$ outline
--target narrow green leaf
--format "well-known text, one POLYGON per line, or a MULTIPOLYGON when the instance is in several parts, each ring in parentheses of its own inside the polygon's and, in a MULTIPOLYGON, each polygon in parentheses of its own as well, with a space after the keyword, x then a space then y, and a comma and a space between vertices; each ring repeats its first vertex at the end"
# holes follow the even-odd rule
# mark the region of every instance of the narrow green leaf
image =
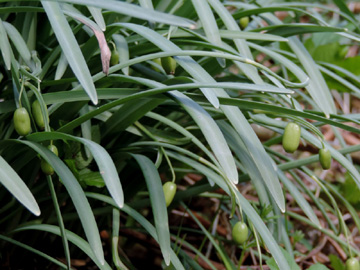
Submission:
POLYGON ((0 48, 5 65, 8 71, 9 70, 11 69, 11 57, 12 53, 6 30, 2 21, 1 19, 0 21, 0 48))
POLYGON ((77 4, 96 7, 109 10, 110 11, 115 12, 139 19, 174 25, 186 27, 194 28, 195 23, 192 21, 185 18, 180 17, 169 14, 151 10, 140 7, 136 5, 124 2, 112 0, 103 1, 93 0, 59 0, 62 2, 77 4))
MULTIPOLYGON (((222 46, 222 42, 219 31, 213 12, 212 12, 210 7, 206 0, 192 0, 192 3, 195 8, 200 20, 206 36, 210 42, 220 47, 222 46)), ((226 64, 224 59, 220 58, 217 58, 218 63, 219 62, 220 66, 224 68, 226 64)))
POLYGON ((312 222, 320 227, 321 227, 320 223, 317 217, 312 208, 306 200, 303 195, 298 189, 286 176, 281 170, 278 170, 278 172, 279 178, 284 185, 297 203, 303 210, 304 212, 312 222))
POLYGON ((31 54, 23 38, 17 29, 11 24, 7 22, 3 22, 3 25, 10 39, 25 62, 29 67, 32 67, 31 56, 31 54))
POLYGON ((6 161, 0 156, 0 183, 22 204, 35 215, 38 216, 40 215, 40 210, 38 205, 36 201, 31 192, 22 180, 18 175, 6 161))
POLYGON ((79 46, 69 25, 64 15, 61 10, 60 6, 58 2, 45 1, 41 1, 59 43, 66 57, 68 62, 74 73, 94 104, 98 103, 96 90, 88 67, 83 56, 79 46))
POLYGON ((37 143, 29 141, 14 141, 16 142, 24 144, 28 146, 38 153, 44 159, 51 165, 62 180, 73 202, 78 214, 84 229, 86 235, 92 249, 95 255, 100 262, 100 264, 104 264, 105 261, 101 242, 98 228, 93 214, 90 206, 88 202, 80 185, 77 180, 65 164, 53 153, 45 147, 37 143))
MULTIPOLYGON (((250 220, 251 220, 257 231, 261 236, 264 242, 278 265, 280 269, 290 269, 288 264, 273 236, 266 226, 261 218, 253 208, 248 201, 240 192, 236 191, 236 197, 242 209, 250 220)), ((206 176, 211 179, 230 196, 230 192, 227 185, 220 176, 213 171, 196 161, 174 152, 166 151, 169 156, 187 164, 198 171, 206 176)))
POLYGON ((248 32, 233 30, 220 30, 220 35, 222 38, 229 39, 235 39, 254 40, 273 41, 283 42, 287 42, 288 40, 289 39, 280 36, 269 34, 252 32, 248 32))
MULTIPOLYGON (((81 250, 102 270, 111 270, 111 268, 108 264, 107 262, 101 262, 101 261, 94 253, 92 249, 86 241, 82 238, 76 234, 68 230, 66 230, 66 234, 68 238, 68 240, 81 250)), ((30 230, 36 230, 40 231, 47 232, 60 236, 61 236, 61 233, 59 227, 53 225, 41 224, 38 224, 34 225, 26 225, 18 228, 14 230, 14 232, 18 232, 30 230)))
POLYGON ((170 252, 171 248, 170 243, 170 236, 168 222, 168 218, 166 204, 161 181, 159 174, 155 166, 151 160, 145 156, 141 155, 134 155, 133 156, 138 163, 144 175, 149 193, 153 212, 155 221, 155 225, 159 241, 160 248, 162 252, 166 265, 170 265, 170 252))
POLYGON ((102 12, 100 8, 96 8, 91 6, 89 6, 87 7, 93 17, 95 21, 103 32, 104 31, 106 30, 106 25, 103 17, 102 12))
POLYGON ((68 62, 64 53, 65 52, 62 52, 59 59, 56 70, 55 75, 55 80, 60 80, 64 74, 68 66, 68 62))
MULTIPOLYGON (((140 25, 133 24, 129 23, 122 23, 118 24, 129 29, 139 34, 151 42, 155 44, 164 51, 182 51, 179 47, 162 36, 156 32, 140 25)), ((195 61, 189 56, 176 56, 174 58, 180 66, 181 66, 199 82, 214 82, 214 79, 195 61)), ((203 88, 201 90, 206 97, 209 101, 215 108, 219 108, 219 102, 213 89, 203 88)))
MULTIPOLYGON (((238 24, 235 20, 232 15, 226 7, 218 0, 208 0, 209 4, 211 5, 213 9, 219 16, 224 23, 226 28, 232 31, 236 31, 241 33, 241 30, 238 24)), ((235 62, 238 67, 244 72, 246 76, 254 82, 262 85, 263 81, 259 75, 257 70, 255 67, 244 64, 243 63, 235 62)), ((253 60, 252 54, 245 40, 243 39, 235 39, 234 42, 237 49, 239 53, 249 59, 253 60)))
MULTIPOLYGON (((152 224, 142 215, 132 208, 125 204, 123 208, 121 210, 136 220, 151 236, 152 237, 159 243, 159 238, 157 234, 156 230, 152 224)), ((107 203, 116 207, 116 205, 113 199, 107 196, 95 193, 86 193, 86 194, 89 198, 93 198, 107 203)), ((173 265, 176 269, 181 270, 185 270, 184 266, 181 263, 178 257, 172 249, 170 249, 170 258, 173 265)))
MULTIPOLYGON (((120 63, 123 62, 128 61, 129 59, 129 51, 128 44, 124 36, 117 34, 113 34, 112 37, 116 45, 116 49, 118 50, 119 55, 119 59, 120 63)), ((125 75, 129 75, 129 67, 124 67, 123 69, 122 67, 122 71, 125 75)))
POLYGON ((96 143, 87 139, 66 134, 57 132, 41 132, 39 133, 34 133, 27 136, 27 139, 35 142, 39 142, 49 140, 54 140, 58 139, 78 141, 86 146, 92 154, 99 168, 100 173, 105 182, 106 185, 109 192, 116 202, 120 209, 124 203, 124 197, 122 188, 120 180, 113 161, 110 156, 103 147, 96 143))
POLYGON ((16 245, 33 253, 44 258, 53 263, 64 269, 66 268, 66 265, 50 256, 38 250, 33 248, 30 246, 16 240, 10 238, 3 235, 0 235, 0 239, 4 241, 6 241, 12 244, 16 245))

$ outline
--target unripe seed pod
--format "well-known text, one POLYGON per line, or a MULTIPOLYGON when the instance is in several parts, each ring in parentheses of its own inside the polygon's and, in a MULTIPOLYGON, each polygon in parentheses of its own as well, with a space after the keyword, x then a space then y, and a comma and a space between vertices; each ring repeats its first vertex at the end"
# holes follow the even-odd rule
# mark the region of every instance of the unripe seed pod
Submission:
POLYGON ((172 74, 172 76, 175 72, 176 66, 176 60, 169 56, 170 57, 165 57, 161 58, 161 63, 163 68, 167 74, 172 74))
POLYGON ((22 107, 15 110, 13 118, 14 124, 15 129, 18 134, 22 136, 25 136, 29 134, 31 130, 31 125, 29 113, 27 111, 24 107, 22 107))
POLYGON ((290 122, 291 123, 288 123, 284 131, 282 142, 283 147, 285 151, 289 153, 293 153, 298 148, 300 141, 301 128, 300 127, 298 124, 290 122))
MULTIPOLYGON (((153 62, 160 66, 162 66, 161 59, 162 58, 156 58, 152 60, 153 62)), ((153 65, 151 65, 151 67, 154 71, 159 72, 160 72, 160 69, 157 67, 153 65)))
MULTIPOLYGON (((44 174, 48 175, 52 175, 54 174, 54 170, 53 168, 46 160, 42 159, 41 160, 41 170, 42 170, 44 174)), ((56 146, 54 145, 49 145, 48 148, 51 151, 57 156, 58 156, 58 150, 56 146)))
POLYGON ((242 30, 246 28, 249 22, 249 18, 247 15, 246 17, 242 17, 239 21, 240 27, 242 30))
MULTIPOLYGON (((42 113, 40 104, 38 100, 35 100, 32 104, 32 114, 36 123, 36 124, 42 131, 45 127, 45 124, 43 115, 42 113)), ((49 117, 48 120, 49 122, 49 117)))
POLYGON ((166 182, 163 186, 163 190, 165 198, 167 208, 170 205, 176 193, 176 191, 177 187, 175 183, 171 182, 166 182))
POLYGON ((248 238, 248 227, 246 224, 246 223, 240 221, 236 223, 232 230, 232 235, 233 241, 239 245, 240 245, 246 242, 248 238))
POLYGON ((359 261, 355 258, 349 258, 346 262, 346 270, 360 270, 360 268, 359 261))
POLYGON ((323 148, 319 150, 319 160, 321 165, 324 170, 327 170, 331 168, 331 164, 332 160, 331 154, 328 148, 323 148))
POLYGON ((120 55, 119 54, 117 50, 114 50, 111 52, 110 65, 113 66, 117 64, 119 64, 120 55))

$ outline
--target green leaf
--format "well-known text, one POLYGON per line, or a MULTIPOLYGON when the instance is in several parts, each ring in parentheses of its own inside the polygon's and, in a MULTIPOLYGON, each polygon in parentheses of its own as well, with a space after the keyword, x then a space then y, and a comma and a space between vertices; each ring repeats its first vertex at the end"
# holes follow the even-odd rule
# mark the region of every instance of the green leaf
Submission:
MULTIPOLYGON (((254 226, 257 231, 262 238, 268 249, 275 259, 276 263, 279 265, 280 269, 290 269, 289 265, 282 252, 279 246, 273 237, 272 233, 269 230, 264 223, 262 219, 254 209, 249 202, 238 190, 235 194, 239 205, 241 205, 241 208, 249 219, 250 219, 254 226)), ((203 174, 214 182, 221 188, 230 196, 230 191, 227 185, 219 175, 207 167, 194 160, 177 153, 169 151, 166 152, 171 157, 176 159, 190 166, 195 169, 199 172, 203 174)))
POLYGON ((38 216, 40 215, 40 210, 38 205, 36 201, 31 192, 19 176, 5 160, 0 156, 0 183, 21 203, 30 211, 35 215, 38 216))
MULTIPOLYGON (((288 263, 290 267, 286 269, 293 270, 300 270, 300 268, 296 263, 293 257, 290 256, 288 252, 284 249, 280 247, 280 248, 288 263)), ((270 267, 271 270, 280 270, 283 268, 279 268, 276 263, 274 258, 269 258, 271 259, 266 260, 266 264, 270 267)))
POLYGON ((98 102, 96 90, 93 82, 91 76, 89 69, 86 63, 83 55, 71 29, 64 15, 61 10, 60 6, 58 2, 45 1, 41 1, 58 41, 67 60, 75 75, 76 76, 93 103, 97 104, 98 102))
POLYGON ((132 155, 138 163, 140 167, 145 178, 147 187, 149 192, 151 203, 152 208, 155 221, 155 225, 159 241, 160 248, 162 252, 166 265, 170 265, 170 252, 171 248, 170 243, 170 235, 169 231, 167 209, 161 181, 158 171, 154 164, 150 159, 145 156, 135 154, 137 155, 132 155))
POLYGON ((3 25, 10 39, 25 62, 29 67, 33 67, 31 60, 31 54, 23 38, 19 32, 13 25, 9 23, 4 21, 3 25))
MULTIPOLYGON (((101 262, 97 256, 96 256, 91 248, 87 242, 76 234, 68 230, 66 230, 66 234, 69 241, 84 252, 101 270, 111 270, 111 268, 108 264, 107 262, 101 262)), ((36 225, 26 225, 21 227, 14 230, 14 232, 19 232, 29 230, 37 230, 45 232, 48 232, 56 235, 61 236, 60 228, 56 226, 52 225, 43 224, 40 224, 36 225)))
POLYGON ((194 28, 194 22, 190 20, 169 14, 156 11, 140 7, 136 5, 124 2, 111 0, 104 1, 92 0, 61 0, 61 2, 65 2, 83 5, 96 7, 109 10, 110 11, 115 12, 139 19, 174 25, 186 27, 194 28))
POLYGON ((347 270, 344 268, 346 268, 342 260, 337 256, 333 254, 330 254, 329 256, 331 267, 335 270, 347 270))
MULTIPOLYGON (((126 213, 137 221, 151 236, 152 237, 159 243, 159 238, 156 230, 152 224, 138 212, 127 205, 125 204, 121 210, 126 213)), ((103 201, 116 207, 117 207, 113 199, 107 196, 99 194, 93 193, 87 193, 86 195, 90 198, 92 198, 103 201)), ((172 249, 170 249, 170 256, 171 262, 177 270, 184 270, 184 268, 180 261, 178 257, 172 249)), ((164 202, 165 204, 165 200, 164 198, 164 202)))
POLYGON ((73 202, 82 224, 87 238, 93 251, 99 262, 103 265, 105 261, 101 242, 98 228, 93 214, 90 206, 78 182, 74 176, 65 164, 53 153, 45 147, 35 142, 27 141, 15 141, 27 145, 35 151, 54 168, 55 172, 59 175, 73 202))
MULTIPOLYGON (((192 3, 198 15, 200 20, 206 36, 210 42, 220 47, 222 46, 222 42, 218 27, 213 13, 212 12, 208 3, 206 0, 192 0, 192 3)), ((224 59, 220 58, 216 58, 222 68, 224 68, 226 64, 224 59)))
POLYGON ((0 19, 0 48, 5 65, 7 70, 10 70, 11 68, 11 58, 12 52, 6 31, 6 30, 2 21, 0 19))
POLYGON ((345 182, 341 184, 341 190, 343 195, 348 202, 352 204, 356 204, 356 203, 360 202, 360 190, 358 186, 356 184, 353 177, 348 173, 350 172, 346 172, 345 175, 345 182))
POLYGON ((124 201, 124 197, 122 188, 120 180, 113 161, 110 156, 104 148, 98 144, 92 141, 82 138, 73 136, 66 134, 55 132, 41 132, 28 135, 27 139, 33 141, 40 142, 40 141, 61 139, 64 140, 70 140, 77 141, 85 145, 89 149, 97 163, 101 175, 104 180, 106 185, 109 192, 116 202, 120 208, 123 206, 124 201))
POLYGON ((328 268, 324 265, 319 263, 315 263, 317 264, 312 265, 307 269, 310 270, 329 270, 329 268, 328 268))

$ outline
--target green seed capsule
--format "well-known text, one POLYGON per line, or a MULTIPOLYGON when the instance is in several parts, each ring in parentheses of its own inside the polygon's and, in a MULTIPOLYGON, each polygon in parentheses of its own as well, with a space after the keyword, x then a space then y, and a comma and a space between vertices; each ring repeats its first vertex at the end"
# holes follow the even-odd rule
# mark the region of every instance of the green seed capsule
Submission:
POLYGON ((245 29, 247 26, 249 22, 249 18, 247 15, 246 17, 242 17, 239 21, 239 22, 241 29, 245 29))
POLYGON ((283 135, 282 144, 285 151, 289 153, 293 153, 298 148, 300 141, 301 128, 300 127, 298 124, 290 122, 291 123, 288 123, 286 127, 283 135))
POLYGON ((18 134, 22 136, 25 136, 29 134, 31 130, 31 125, 29 113, 27 111, 24 107, 22 107, 15 110, 13 118, 14 124, 15 129, 18 134))
POLYGON ((353 258, 349 258, 346 262, 346 270, 360 270, 360 268, 359 261, 357 259, 353 258))
POLYGON ((161 58, 161 63, 163 68, 167 74, 172 74, 172 76, 175 72, 176 66, 176 60, 175 60, 171 57, 165 57, 161 58))
POLYGON ((166 182, 163 186, 163 190, 165 198, 167 208, 170 205, 176 193, 176 191, 177 187, 175 183, 171 182, 166 182))
MULTIPOLYGON (((54 174, 54 170, 50 164, 45 160, 43 159, 41 159, 41 170, 42 170, 44 174, 48 175, 52 175, 54 174)), ((57 156, 58 156, 58 150, 56 146, 54 145, 49 145, 48 148, 51 151, 57 156)))
MULTIPOLYGON (((161 61, 161 59, 160 58, 156 58, 152 60, 153 62, 160 66, 162 66, 161 61)), ((151 67, 154 71, 159 72, 160 72, 160 69, 155 66, 151 65, 151 67)))
POLYGON ((319 160, 321 165, 324 170, 327 170, 331 168, 331 164, 332 160, 331 154, 328 148, 323 148, 319 150, 319 160))
POLYGON ((120 55, 119 54, 117 50, 115 50, 111 52, 110 65, 113 66, 117 64, 119 64, 120 55))
POLYGON ((241 222, 240 221, 236 223, 232 230, 232 235, 233 241, 239 245, 240 245, 246 242, 248 238, 248 226, 245 224, 247 223, 241 222))
MULTIPOLYGON (((32 113, 35 121, 38 127, 42 130, 45 128, 45 124, 43 115, 41 109, 40 104, 38 100, 35 100, 32 104, 32 113)), ((49 117, 48 120, 49 122, 49 117)))

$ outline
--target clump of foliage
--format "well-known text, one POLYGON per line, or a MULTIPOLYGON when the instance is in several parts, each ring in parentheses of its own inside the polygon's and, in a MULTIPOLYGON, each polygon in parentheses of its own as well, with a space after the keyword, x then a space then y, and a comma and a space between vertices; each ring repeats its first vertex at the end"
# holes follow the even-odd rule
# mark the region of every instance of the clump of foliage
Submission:
POLYGON ((358 267, 355 231, 360 229, 360 220, 358 216, 360 177, 356 152, 360 150, 358 134, 360 85, 359 54, 360 27, 359 18, 343 0, 314 3, 303 2, 194 0, 182 1, 155 0, 123 1, 72 0, 44 1, 2 1, 0 23, 1 76, 0 99, 0 182, 3 187, 0 191, 0 252, 2 269, 28 268, 129 269, 238 269, 242 266, 268 265, 270 269, 297 269, 308 267, 313 270, 332 268, 358 267))

